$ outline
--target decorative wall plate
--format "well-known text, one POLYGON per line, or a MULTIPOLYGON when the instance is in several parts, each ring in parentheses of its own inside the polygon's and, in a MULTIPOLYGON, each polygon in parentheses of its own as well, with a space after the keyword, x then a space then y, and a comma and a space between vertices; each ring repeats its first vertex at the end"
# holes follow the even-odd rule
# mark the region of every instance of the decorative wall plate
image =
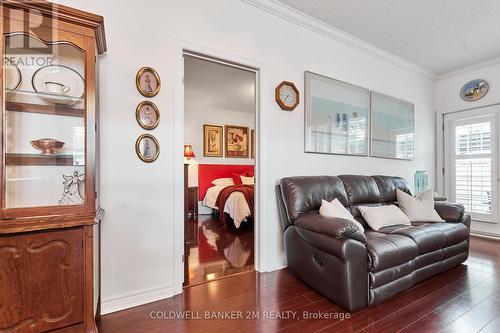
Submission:
POLYGON ((142 134, 136 141, 136 152, 139 158, 143 161, 147 163, 154 162, 158 158, 160 150, 159 143, 155 137, 149 134, 142 134))
POLYGON ((152 97, 157 95, 160 89, 161 83, 160 78, 158 74, 153 68, 149 67, 142 67, 138 72, 136 76, 136 85, 138 90, 143 96, 148 97, 152 97))
POLYGON ((41 97, 51 102, 62 104, 73 104, 79 101, 83 97, 85 90, 85 85, 84 78, 75 70, 69 67, 62 65, 50 65, 39 68, 34 74, 32 78, 32 86, 37 93, 41 93, 41 97))
POLYGON ((463 100, 468 101, 476 101, 480 99, 485 96, 489 89, 488 83, 484 80, 480 79, 476 79, 469 82, 464 85, 461 90, 460 95, 463 100))
POLYGON ((139 125, 143 128, 147 130, 151 130, 155 129, 158 125, 160 119, 160 115, 158 107, 152 102, 148 101, 143 101, 137 106, 136 111, 136 119, 139 125))
POLYGON ((4 57, 4 58, 5 88, 7 93, 10 93, 14 91, 19 88, 22 82, 22 77, 20 69, 10 60, 6 57, 4 57))

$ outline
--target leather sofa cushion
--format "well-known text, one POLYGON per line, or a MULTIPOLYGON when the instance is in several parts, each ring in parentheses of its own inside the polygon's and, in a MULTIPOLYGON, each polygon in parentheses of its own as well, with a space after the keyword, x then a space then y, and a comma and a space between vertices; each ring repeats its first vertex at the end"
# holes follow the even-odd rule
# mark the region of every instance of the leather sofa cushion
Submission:
POLYGON ((444 234, 439 230, 433 229, 429 229, 424 225, 420 227, 414 226, 391 226, 380 229, 379 231, 383 233, 392 234, 396 234, 401 235, 407 237, 415 242, 418 248, 418 254, 422 254, 434 251, 439 249, 445 246, 446 242, 446 238, 444 234))
POLYGON ((468 235, 468 230, 465 225, 457 223, 421 223, 418 222, 411 226, 391 226, 380 229, 379 232, 389 234, 396 234, 408 237, 416 243, 420 255, 434 251, 452 245, 459 243, 467 239, 468 235))
POLYGON ((301 177, 289 177, 281 179, 280 183, 281 187, 283 200, 285 205, 288 218, 291 224, 300 214, 312 211, 317 211, 320 207, 323 199, 329 201, 337 198, 344 206, 348 206, 348 202, 347 195, 342 182, 338 177, 332 176, 303 176, 301 177))
POLYGON ((350 175, 342 175, 338 177, 342 180, 344 185, 347 196, 349 200, 349 204, 364 203, 376 203, 380 202, 380 195, 378 187, 375 181, 372 177, 368 176, 350 175))
POLYGON ((428 231, 438 230, 445 235, 446 241, 443 247, 447 247, 452 245, 457 244, 469 238, 469 231, 466 225, 462 223, 452 223, 445 222, 439 223, 417 222, 411 222, 416 227, 423 228, 428 231))
POLYGON ((377 175, 372 177, 375 181, 378 187, 380 194, 380 202, 397 202, 396 189, 399 189, 407 194, 411 195, 411 191, 407 182, 404 178, 398 177, 377 175))
POLYGON ((412 260, 403 264, 396 266, 377 272, 368 272, 369 278, 369 285, 372 289, 389 283, 400 278, 411 274, 415 269, 415 262, 412 260))
POLYGON ((378 272, 391 267, 399 266, 415 259, 418 254, 418 250, 417 246, 413 240, 405 236, 394 234, 388 234, 372 231, 365 232, 367 239, 366 245, 369 259, 368 265, 370 272, 378 272))

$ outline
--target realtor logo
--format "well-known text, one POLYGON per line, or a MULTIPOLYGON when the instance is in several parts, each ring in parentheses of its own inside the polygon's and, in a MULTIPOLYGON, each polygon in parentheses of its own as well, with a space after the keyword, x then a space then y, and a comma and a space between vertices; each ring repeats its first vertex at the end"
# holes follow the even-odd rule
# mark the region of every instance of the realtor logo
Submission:
MULTIPOLYGON (((28 50, 31 55, 48 55, 52 56, 53 50, 53 44, 44 41, 57 40, 55 33, 57 30, 57 21, 43 15, 41 11, 30 8, 29 3, 26 1, 26 8, 22 9, 16 8, 11 8, 8 4, 4 4, 1 8, 2 11, 1 16, 9 18, 4 20, 4 29, 13 32, 8 35, 11 36, 20 35, 16 38, 7 38, 5 42, 6 53, 10 55, 22 54, 26 55, 28 50)), ((57 4, 48 2, 45 4, 47 11, 52 13, 52 18, 57 11, 57 4)))

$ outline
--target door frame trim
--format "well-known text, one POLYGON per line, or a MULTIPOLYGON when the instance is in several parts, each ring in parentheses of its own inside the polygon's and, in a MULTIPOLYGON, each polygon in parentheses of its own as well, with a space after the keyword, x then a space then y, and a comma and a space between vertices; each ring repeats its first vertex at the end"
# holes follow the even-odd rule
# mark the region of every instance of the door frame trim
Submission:
MULTIPOLYGON (((445 191, 445 177, 444 173, 446 152, 445 151, 444 126, 444 119, 445 115, 469 111, 496 106, 500 106, 500 103, 493 103, 491 104, 483 105, 474 107, 451 111, 443 112, 436 111, 436 145, 435 180, 435 190, 439 195, 444 195, 445 191)), ((499 139, 500 142, 500 136, 499 139)))
POLYGON ((265 165, 264 156, 262 152, 262 139, 261 135, 262 123, 260 89, 264 74, 264 63, 260 61, 246 58, 241 56, 182 40, 176 40, 175 55, 173 91, 174 101, 173 129, 174 197, 174 209, 173 245, 173 283, 174 295, 183 292, 184 268, 183 260, 184 248, 184 197, 176 194, 184 192, 184 158, 183 154, 184 140, 184 54, 196 55, 231 65, 238 65, 248 70, 256 71, 256 86, 255 93, 256 103, 255 126, 255 145, 256 149, 255 162, 255 175, 256 179, 255 188, 254 243, 254 267, 256 271, 262 271, 264 265, 263 250, 264 245, 262 232, 263 228, 262 189, 265 182, 265 173, 261 165, 265 165))
POLYGON ((485 214, 470 212, 472 220, 483 223, 498 223, 498 209, 500 200, 498 200, 499 187, 498 184, 498 172, 499 167, 498 163, 499 149, 498 138, 499 116, 500 110, 494 110, 495 106, 471 109, 466 111, 450 113, 443 115, 444 125, 444 156, 443 154, 445 168, 444 179, 444 195, 453 200, 452 196, 454 192, 452 184, 455 171, 453 167, 452 158, 454 151, 455 138, 451 136, 454 132, 454 127, 462 123, 474 123, 473 119, 483 119, 491 122, 491 126, 492 134, 491 138, 494 142, 494 149, 490 155, 492 159, 492 164, 496 167, 492 171, 492 197, 497 198, 492 203, 492 213, 488 218, 485 214), (469 112, 468 116, 461 119, 460 113, 469 112), (450 117, 448 121, 444 120, 447 116, 450 117), (488 111, 493 108, 492 112, 488 111), (450 136, 449 138, 446 134, 450 136))

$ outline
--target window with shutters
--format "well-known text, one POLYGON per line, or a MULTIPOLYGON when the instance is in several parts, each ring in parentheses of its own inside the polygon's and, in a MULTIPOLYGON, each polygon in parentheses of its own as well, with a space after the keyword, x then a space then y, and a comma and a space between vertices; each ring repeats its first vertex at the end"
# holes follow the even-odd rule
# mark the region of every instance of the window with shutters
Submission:
POLYGON ((455 187, 455 201, 464 205, 466 211, 485 214, 491 214, 492 210, 492 186, 491 139, 491 122, 484 122, 480 123, 474 123, 455 127, 455 187))
POLYGON ((445 144, 448 150, 449 161, 447 165, 449 185, 449 200, 462 204, 474 221, 497 222, 496 214, 497 210, 497 187, 496 138, 497 118, 496 114, 481 114, 477 111, 465 111, 450 115, 445 117, 445 135, 448 140, 449 144, 445 144))

